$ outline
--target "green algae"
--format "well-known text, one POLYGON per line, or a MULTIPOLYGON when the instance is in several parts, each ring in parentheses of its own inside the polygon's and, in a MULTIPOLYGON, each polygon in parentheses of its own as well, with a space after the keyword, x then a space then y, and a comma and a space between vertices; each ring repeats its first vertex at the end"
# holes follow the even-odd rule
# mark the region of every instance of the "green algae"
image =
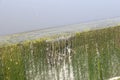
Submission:
MULTIPOLYGON (((57 77, 57 80, 60 80, 59 73, 60 75, 60 70, 65 60, 65 64, 68 64, 68 71, 69 75, 71 72, 70 67, 72 64, 73 72, 72 71, 74 79, 70 80, 103 80, 116 76, 120 76, 120 33, 120 28, 118 25, 117 27, 113 27, 102 29, 84 32, 78 32, 74 34, 70 34, 64 35, 65 34, 59 35, 57 37, 57 35, 50 37, 41 38, 33 40, 26 40, 19 43, 9 44, 6 43, 7 46, 4 46, 0 48, 0 80, 50 80, 56 80, 56 78, 53 79, 49 77, 57 77), (55 69, 57 74, 51 75, 53 73, 52 70, 50 75, 48 71, 54 69, 55 69), (68 49, 66 48, 70 48, 71 50, 70 55, 68 49), (37 74, 40 77, 36 79, 37 74), (71 62, 69 61, 69 57, 71 58, 71 62)), ((70 78, 64 78, 65 80, 69 80, 70 78)))
MULTIPOLYGON (((119 65, 120 66, 120 64, 119 64, 120 62, 119 62, 119 59, 120 57, 119 56, 120 55, 120 51, 117 50, 120 50, 120 47, 118 47, 118 44, 116 40, 119 40, 120 37, 119 37, 120 27, 107 28, 107 29, 95 30, 95 31, 85 32, 85 33, 80 33, 80 34, 77 34, 77 39, 76 39, 77 41, 74 42, 78 42, 77 45, 79 45, 79 47, 77 46, 77 48, 80 48, 80 49, 78 49, 76 51, 78 50, 77 54, 78 54, 78 56, 76 57, 76 59, 81 59, 81 58, 85 58, 85 59, 82 59, 82 60, 87 60, 88 59, 88 63, 87 62, 83 62, 86 63, 86 67, 83 68, 83 69, 81 69, 82 71, 83 69, 86 68, 85 70, 87 70, 88 69, 88 74, 87 75, 89 75, 89 78, 88 78, 89 80, 104 80, 114 75, 114 76, 119 76, 120 75, 119 71, 120 71, 119 65), (83 49, 81 49, 82 47, 87 45, 87 48, 86 48, 87 49, 87 52, 85 52, 85 47, 83 49), (87 59, 85 57, 81 57, 81 56, 86 55, 87 59), (79 52, 83 50, 83 52, 79 52), (87 54, 84 54, 84 53, 87 53, 87 54), (80 57, 78 58, 79 55, 80 57), (83 39, 82 41, 81 39, 83 39), (116 48, 118 49, 116 50, 116 48), (83 35, 85 35, 83 36, 83 35), (80 46, 82 46, 80 47, 80 46), (79 40, 80 40, 80 41, 79 40)), ((79 64, 80 64, 80 66, 84 64, 81 62, 81 64, 79 63, 79 64, 78 63, 74 65, 76 65, 79 66, 79 64)), ((84 78, 81 78, 81 80, 83 79, 83 80, 86 80, 86 79, 84 79, 85 77, 84 78)), ((79 78, 75 80, 80 80, 79 78)), ((78 68, 82 68, 82 67, 78 67, 78 68)), ((81 60, 77 61, 80 62, 81 60)), ((83 74, 83 72, 80 73, 83 74)), ((75 62, 77 62, 76 60, 75 62)), ((73 63, 74 63, 74 60, 73 63)), ((79 71, 80 72, 80 71, 79 71)), ((80 76, 80 75, 79 75, 80 76)))

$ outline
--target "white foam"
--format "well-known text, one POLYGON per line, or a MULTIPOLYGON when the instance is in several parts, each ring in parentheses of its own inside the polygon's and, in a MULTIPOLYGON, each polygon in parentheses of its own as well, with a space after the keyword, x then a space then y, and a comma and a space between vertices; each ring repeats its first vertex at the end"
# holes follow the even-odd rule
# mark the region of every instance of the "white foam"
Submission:
POLYGON ((120 79, 120 76, 116 76, 118 77, 113 77, 107 80, 116 80, 120 79))

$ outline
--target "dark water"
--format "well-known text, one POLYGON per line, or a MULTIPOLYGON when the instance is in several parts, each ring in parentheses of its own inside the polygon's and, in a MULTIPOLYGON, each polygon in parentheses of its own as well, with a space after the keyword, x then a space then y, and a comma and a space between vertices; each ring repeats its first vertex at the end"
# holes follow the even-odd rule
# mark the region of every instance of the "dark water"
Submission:
POLYGON ((0 0, 0 35, 2 35, 14 33, 27 31, 31 30, 35 30, 48 27, 54 26, 58 26, 63 25, 80 23, 85 22, 93 21, 107 18, 111 18, 120 16, 120 1, 118 0, 58 0, 60 1, 56 0, 0 0))

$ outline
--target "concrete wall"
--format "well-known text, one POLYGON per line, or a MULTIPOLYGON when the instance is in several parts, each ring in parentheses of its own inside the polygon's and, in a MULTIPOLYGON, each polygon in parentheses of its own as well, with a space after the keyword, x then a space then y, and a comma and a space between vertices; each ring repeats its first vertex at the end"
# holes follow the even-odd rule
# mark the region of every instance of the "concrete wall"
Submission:
POLYGON ((113 19, 113 22, 109 20, 106 20, 106 24, 101 28, 96 26, 97 25, 102 26, 100 24, 102 24, 105 20, 96 22, 99 23, 97 24, 92 22, 88 24, 88 23, 84 24, 84 27, 85 26, 89 26, 89 30, 88 31, 87 27, 84 30, 79 27, 83 24, 75 26, 75 25, 58 28, 53 28, 40 30, 36 31, 17 34, 10 35, 6 36, 1 36, 0 39, 0 80, 103 80, 108 79, 112 77, 120 76, 120 36, 120 32, 119 21, 113 19))

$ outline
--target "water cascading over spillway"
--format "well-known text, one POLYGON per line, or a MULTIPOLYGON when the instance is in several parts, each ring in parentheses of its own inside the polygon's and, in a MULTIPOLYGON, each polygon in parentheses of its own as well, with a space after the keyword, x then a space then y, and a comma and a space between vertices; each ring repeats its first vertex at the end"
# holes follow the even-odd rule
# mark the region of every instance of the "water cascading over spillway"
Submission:
MULTIPOLYGON (((0 80, 112 80, 114 76, 119 78, 120 74, 120 26, 115 24, 110 27, 105 28, 101 29, 97 29, 93 30, 80 32, 80 29, 79 31, 77 26, 75 30, 71 31, 73 30, 68 29, 68 31, 61 30, 56 34, 55 29, 52 29, 52 33, 51 30, 46 30, 48 29, 41 31, 31 32, 20 34, 15 34, 10 36, 0 37, 0 80), (48 34, 50 35, 46 35, 46 31, 48 34)), ((72 29, 76 27, 75 26, 68 27, 72 29)), ((93 25, 93 23, 91 24, 87 24, 88 26, 93 25)))

